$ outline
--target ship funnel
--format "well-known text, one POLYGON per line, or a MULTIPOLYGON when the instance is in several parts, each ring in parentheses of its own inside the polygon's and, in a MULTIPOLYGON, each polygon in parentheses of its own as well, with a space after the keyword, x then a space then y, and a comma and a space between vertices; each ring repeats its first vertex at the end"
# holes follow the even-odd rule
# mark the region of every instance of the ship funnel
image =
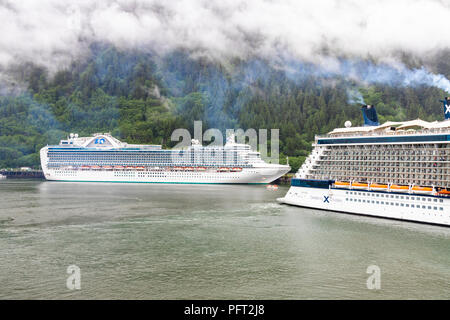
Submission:
POLYGON ((445 97, 444 100, 439 100, 443 103, 444 109, 444 114, 445 120, 450 120, 450 97, 445 97))
POLYGON ((376 106, 370 105, 364 105, 362 106, 362 110, 364 121, 364 126, 378 126, 380 125, 379 122, 375 107, 376 106))

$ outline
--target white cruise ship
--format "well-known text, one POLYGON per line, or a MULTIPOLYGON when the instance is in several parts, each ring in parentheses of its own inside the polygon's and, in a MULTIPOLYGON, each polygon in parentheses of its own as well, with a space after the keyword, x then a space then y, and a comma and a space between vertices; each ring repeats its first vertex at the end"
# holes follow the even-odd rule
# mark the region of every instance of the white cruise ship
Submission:
POLYGON ((365 125, 362 127, 353 127, 347 120, 345 128, 338 128, 324 136, 316 136, 312 152, 292 180, 290 189, 284 197, 276 200, 286 204, 340 212, 427 223, 450 226, 450 99, 441 100, 444 105, 445 121, 427 122, 419 119, 405 122, 386 122, 380 126, 374 106, 362 106, 365 125))
POLYGON ((185 149, 177 149, 167 150, 158 145, 135 145, 122 142, 108 134, 95 134, 90 137, 80 137, 76 134, 71 134, 67 140, 61 140, 59 145, 43 147, 40 151, 41 164, 46 180, 97 182, 171 183, 206 184, 267 184, 279 178, 290 170, 289 165, 270 164, 263 161, 259 152, 252 151, 249 145, 236 143, 234 136, 228 138, 227 143, 223 146, 203 146, 196 140, 192 140, 192 145, 185 149))

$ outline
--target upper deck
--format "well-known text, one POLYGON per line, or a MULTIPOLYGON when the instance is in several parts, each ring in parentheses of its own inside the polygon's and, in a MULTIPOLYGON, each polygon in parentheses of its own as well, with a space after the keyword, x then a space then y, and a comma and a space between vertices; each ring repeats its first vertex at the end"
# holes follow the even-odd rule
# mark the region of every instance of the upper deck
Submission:
POLYGON ((418 119, 413 121, 401 122, 387 122, 383 125, 373 126, 337 128, 325 135, 316 135, 315 140, 315 145, 334 145, 357 144, 387 144, 420 143, 433 142, 446 143, 450 142, 450 121, 434 122, 428 122, 418 119))
POLYGON ((234 135, 228 138, 226 145, 213 145, 203 146, 194 138, 189 146, 177 149, 163 149, 161 145, 147 145, 129 144, 113 137, 108 133, 96 134, 90 137, 79 137, 73 133, 65 140, 61 140, 59 145, 45 147, 46 164, 50 167, 96 165, 108 166, 121 165, 170 166, 188 165, 219 166, 226 164, 244 167, 268 167, 272 165, 263 161, 259 152, 251 150, 251 145, 236 143, 234 135))

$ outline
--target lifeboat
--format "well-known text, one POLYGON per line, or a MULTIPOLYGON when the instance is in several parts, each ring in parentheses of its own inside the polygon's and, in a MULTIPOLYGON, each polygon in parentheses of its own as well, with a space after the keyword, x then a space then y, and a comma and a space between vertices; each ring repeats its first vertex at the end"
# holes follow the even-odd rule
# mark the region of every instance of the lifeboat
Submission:
POLYGON ((399 185, 391 185, 390 188, 391 191, 398 192, 409 192, 409 186, 399 185))
POLYGON ((112 167, 110 166, 104 166, 101 168, 109 170, 110 169, 112 169, 112 167))
POLYGON ((133 169, 136 167, 132 166, 126 166, 126 169, 133 169))
POLYGON ((184 170, 187 171, 192 171, 195 169, 192 167, 185 167, 184 170))
POLYGON ((367 184, 369 183, 363 183, 355 182, 351 184, 352 188, 357 189, 367 189, 369 185, 367 184))
POLYGON ((137 166, 136 169, 139 170, 143 170, 146 169, 142 166, 137 166))
POLYGON ((267 185, 266 189, 267 188, 269 190, 278 190, 278 186, 276 185, 267 185))
POLYGON ((432 194, 433 192, 433 188, 431 187, 414 186, 412 187, 412 191, 413 193, 422 194, 432 194))
POLYGON ((80 167, 82 168, 80 169, 90 169, 90 166, 84 165, 80 167))
POLYGON ((228 172, 229 170, 229 168, 225 167, 221 167, 216 171, 221 172, 228 172))
POLYGON ((96 165, 95 165, 90 168, 92 169, 101 169, 101 167, 96 165))
POLYGON ((125 168, 122 166, 114 166, 114 170, 115 169, 121 170, 125 168))
POLYGON ((370 188, 371 190, 380 191, 384 191, 388 189, 388 185, 373 183, 375 184, 370 184, 370 188))
POLYGON ((243 169, 239 167, 235 167, 233 168, 229 171, 236 172, 241 172, 242 170, 243 169))
POLYGON ((206 167, 199 167, 198 166, 197 171, 206 171, 206 167))
POLYGON ((348 188, 350 187, 350 183, 349 182, 335 181, 334 185, 335 185, 336 188, 348 188))
POLYGON ((438 193, 440 195, 450 195, 450 190, 445 189, 441 189, 438 193))

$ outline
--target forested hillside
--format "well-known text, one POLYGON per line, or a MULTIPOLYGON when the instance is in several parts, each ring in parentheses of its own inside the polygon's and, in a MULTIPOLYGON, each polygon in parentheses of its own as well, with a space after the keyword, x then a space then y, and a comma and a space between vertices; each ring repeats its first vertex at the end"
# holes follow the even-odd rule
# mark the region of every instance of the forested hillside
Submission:
MULTIPOLYGON (((192 128, 194 120, 204 120, 203 128, 280 128, 281 161, 288 155, 295 171, 307 154, 315 134, 327 132, 349 120, 355 125, 362 123, 359 105, 350 103, 348 93, 349 88, 360 92, 366 103, 375 104, 381 121, 413 119, 419 117, 425 120, 441 120, 443 116, 439 101, 444 95, 443 91, 430 87, 401 88, 388 86, 358 86, 338 77, 323 79, 316 76, 293 78, 280 69, 271 67, 264 60, 232 61, 222 64, 202 59, 193 59, 185 52, 177 52, 161 57, 150 53, 123 51, 99 45, 92 48, 91 56, 53 74, 41 67, 33 65, 22 66, 16 75, 18 83, 24 83, 27 89, 18 94, 5 94, 0 97, 0 168, 24 166, 39 166, 38 150, 43 146, 56 143, 71 132, 87 135, 97 132, 111 132, 114 136, 131 143, 156 143, 171 147, 170 136, 175 128, 192 128)), ((439 72, 449 77, 450 69, 447 64, 438 63, 439 72)))

